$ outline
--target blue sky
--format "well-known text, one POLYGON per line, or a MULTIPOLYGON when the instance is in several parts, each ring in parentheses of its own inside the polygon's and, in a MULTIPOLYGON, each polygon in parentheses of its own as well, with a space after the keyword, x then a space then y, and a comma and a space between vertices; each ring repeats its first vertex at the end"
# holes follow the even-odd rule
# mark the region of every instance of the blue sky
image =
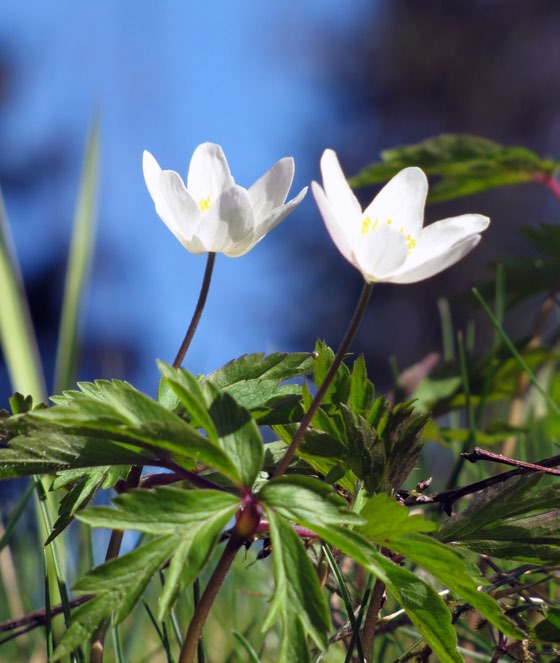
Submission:
MULTIPOLYGON (((30 274, 67 245, 84 141, 95 109, 100 111, 102 123, 102 148, 96 255, 92 283, 84 303, 84 330, 94 338, 113 337, 142 346, 139 386, 153 393, 157 379, 154 357, 172 360, 192 313, 204 267, 204 257, 189 255, 158 219, 142 179, 141 154, 148 148, 163 166, 186 174, 191 153, 198 144, 207 140, 222 144, 236 181, 248 187, 278 159, 292 154, 297 162, 293 195, 318 175, 318 161, 323 147, 336 147, 342 135, 327 84, 328 77, 316 46, 326 34, 345 29, 358 19, 366 1, 300 0, 296 3, 251 2, 247 0, 202 2, 156 1, 43 2, 26 0, 1 4, 0 33, 18 71, 5 110, 0 137, 8 163, 41 149, 45 142, 62 141, 71 151, 73 167, 68 179, 54 177, 29 197, 6 194, 6 205, 23 271, 30 274)), ((286 350, 283 323, 302 314, 290 309, 290 291, 305 282, 303 257, 279 251, 281 232, 325 232, 309 195, 296 213, 248 255, 240 259, 218 258, 209 303, 185 366, 196 372, 208 372, 244 352, 286 350)))

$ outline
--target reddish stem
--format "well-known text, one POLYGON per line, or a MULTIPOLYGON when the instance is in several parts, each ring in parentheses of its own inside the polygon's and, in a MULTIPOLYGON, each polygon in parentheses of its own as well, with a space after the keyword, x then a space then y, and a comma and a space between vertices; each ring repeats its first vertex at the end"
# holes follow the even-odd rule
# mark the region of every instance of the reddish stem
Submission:
POLYGON ((550 192, 554 195, 557 200, 560 201, 560 181, 553 175, 549 173, 538 173, 534 178, 535 181, 542 184, 548 188, 550 192))

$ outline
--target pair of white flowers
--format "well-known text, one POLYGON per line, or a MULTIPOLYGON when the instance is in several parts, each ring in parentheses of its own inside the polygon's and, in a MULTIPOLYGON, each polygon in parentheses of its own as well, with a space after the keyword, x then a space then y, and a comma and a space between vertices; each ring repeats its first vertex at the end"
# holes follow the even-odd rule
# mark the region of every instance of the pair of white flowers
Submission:
MULTIPOLYGON (((393 177, 363 211, 347 182, 334 151, 326 149, 321 160, 323 187, 313 181, 312 191, 331 238, 344 257, 361 272, 367 282, 411 283, 431 277, 459 260, 477 245, 490 220, 480 214, 468 214, 439 221, 423 228, 424 209, 428 190, 427 178, 422 170, 414 167, 406 168, 393 177)), ((146 184, 159 216, 186 249, 195 254, 210 252, 238 257, 246 253, 300 204, 307 191, 307 187, 289 202, 285 202, 294 177, 294 162, 292 158, 284 158, 277 163, 248 189, 235 184, 221 146, 206 142, 196 149, 191 159, 186 186, 178 173, 160 168, 157 162, 149 152, 144 152, 143 168, 146 184)))

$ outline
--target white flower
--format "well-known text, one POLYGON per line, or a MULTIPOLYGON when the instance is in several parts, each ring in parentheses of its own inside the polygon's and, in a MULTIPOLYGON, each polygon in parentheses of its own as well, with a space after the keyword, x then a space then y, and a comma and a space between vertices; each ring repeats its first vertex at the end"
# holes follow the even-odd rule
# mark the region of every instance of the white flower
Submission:
POLYGON ((186 249, 195 254, 208 252, 223 253, 231 257, 238 257, 249 251, 272 229, 297 207, 305 195, 307 187, 288 203, 284 204, 294 176, 294 162, 292 158, 284 158, 279 161, 247 190, 235 184, 222 149, 219 145, 207 142, 198 146, 191 159, 186 187, 178 172, 162 170, 153 156, 145 150, 143 156, 143 173, 148 190, 155 204, 157 214, 186 249))
POLYGON ((323 188, 313 181, 312 191, 331 238, 344 257, 361 272, 367 282, 411 283, 431 277, 458 261, 478 244, 481 232, 489 226, 490 218, 477 214, 468 214, 439 221, 423 228, 424 208, 428 190, 427 177, 421 169, 414 167, 405 168, 389 181, 364 211, 349 187, 334 151, 325 149, 321 161, 323 188))

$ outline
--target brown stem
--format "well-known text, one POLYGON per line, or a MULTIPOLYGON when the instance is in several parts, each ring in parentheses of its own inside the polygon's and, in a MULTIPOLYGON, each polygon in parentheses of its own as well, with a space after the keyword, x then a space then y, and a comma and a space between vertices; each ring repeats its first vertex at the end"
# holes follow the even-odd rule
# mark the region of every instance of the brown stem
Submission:
POLYGON ((194 313, 185 336, 173 363, 173 368, 179 368, 181 365, 195 333, 201 317, 206 301, 210 285, 216 254, 211 251, 208 255, 204 276, 198 300, 194 313))
MULTIPOLYGON (((93 635, 90 651, 90 663, 103 663, 105 633, 108 622, 104 622, 93 635)), ((124 534, 124 530, 112 530, 105 557, 105 561, 118 557, 122 541, 124 534)), ((141 478, 142 466, 133 466, 129 472, 124 486, 120 492, 125 492, 138 486, 141 478)))
POLYGON ((480 460, 486 460, 506 465, 552 475, 560 476, 560 470, 550 468, 542 465, 530 463, 507 457, 501 454, 496 454, 477 447, 470 452, 461 454, 465 459, 473 463, 475 463, 480 460))
POLYGON ((212 605, 238 551, 243 543, 243 539, 233 535, 228 541, 220 559, 211 576, 201 597, 192 620, 189 626, 179 657, 179 663, 194 663, 197 650, 198 643, 202 635, 202 631, 212 605))
POLYGON ((362 635, 362 642, 365 659, 367 663, 371 662, 373 653, 373 643, 382 603, 385 590, 385 585, 381 580, 376 579, 373 589, 367 612, 365 617, 362 635))
MULTIPOLYGON (((520 468, 505 473, 499 474, 484 480, 478 481, 462 487, 441 492, 434 495, 428 496, 428 503, 441 503, 446 513, 451 514, 453 504, 461 498, 486 489, 492 486, 509 480, 517 476, 528 474, 535 470, 524 468, 520 468)), ((560 455, 538 461, 537 465, 541 467, 552 467, 560 465, 560 455)))
POLYGON ((365 282, 355 311, 349 326, 337 352, 330 368, 323 382, 317 392, 308 410, 302 420, 287 451, 275 471, 272 477, 278 477, 283 475, 296 452, 311 421, 331 383, 347 351, 356 332, 367 306, 373 287, 373 283, 365 282))

